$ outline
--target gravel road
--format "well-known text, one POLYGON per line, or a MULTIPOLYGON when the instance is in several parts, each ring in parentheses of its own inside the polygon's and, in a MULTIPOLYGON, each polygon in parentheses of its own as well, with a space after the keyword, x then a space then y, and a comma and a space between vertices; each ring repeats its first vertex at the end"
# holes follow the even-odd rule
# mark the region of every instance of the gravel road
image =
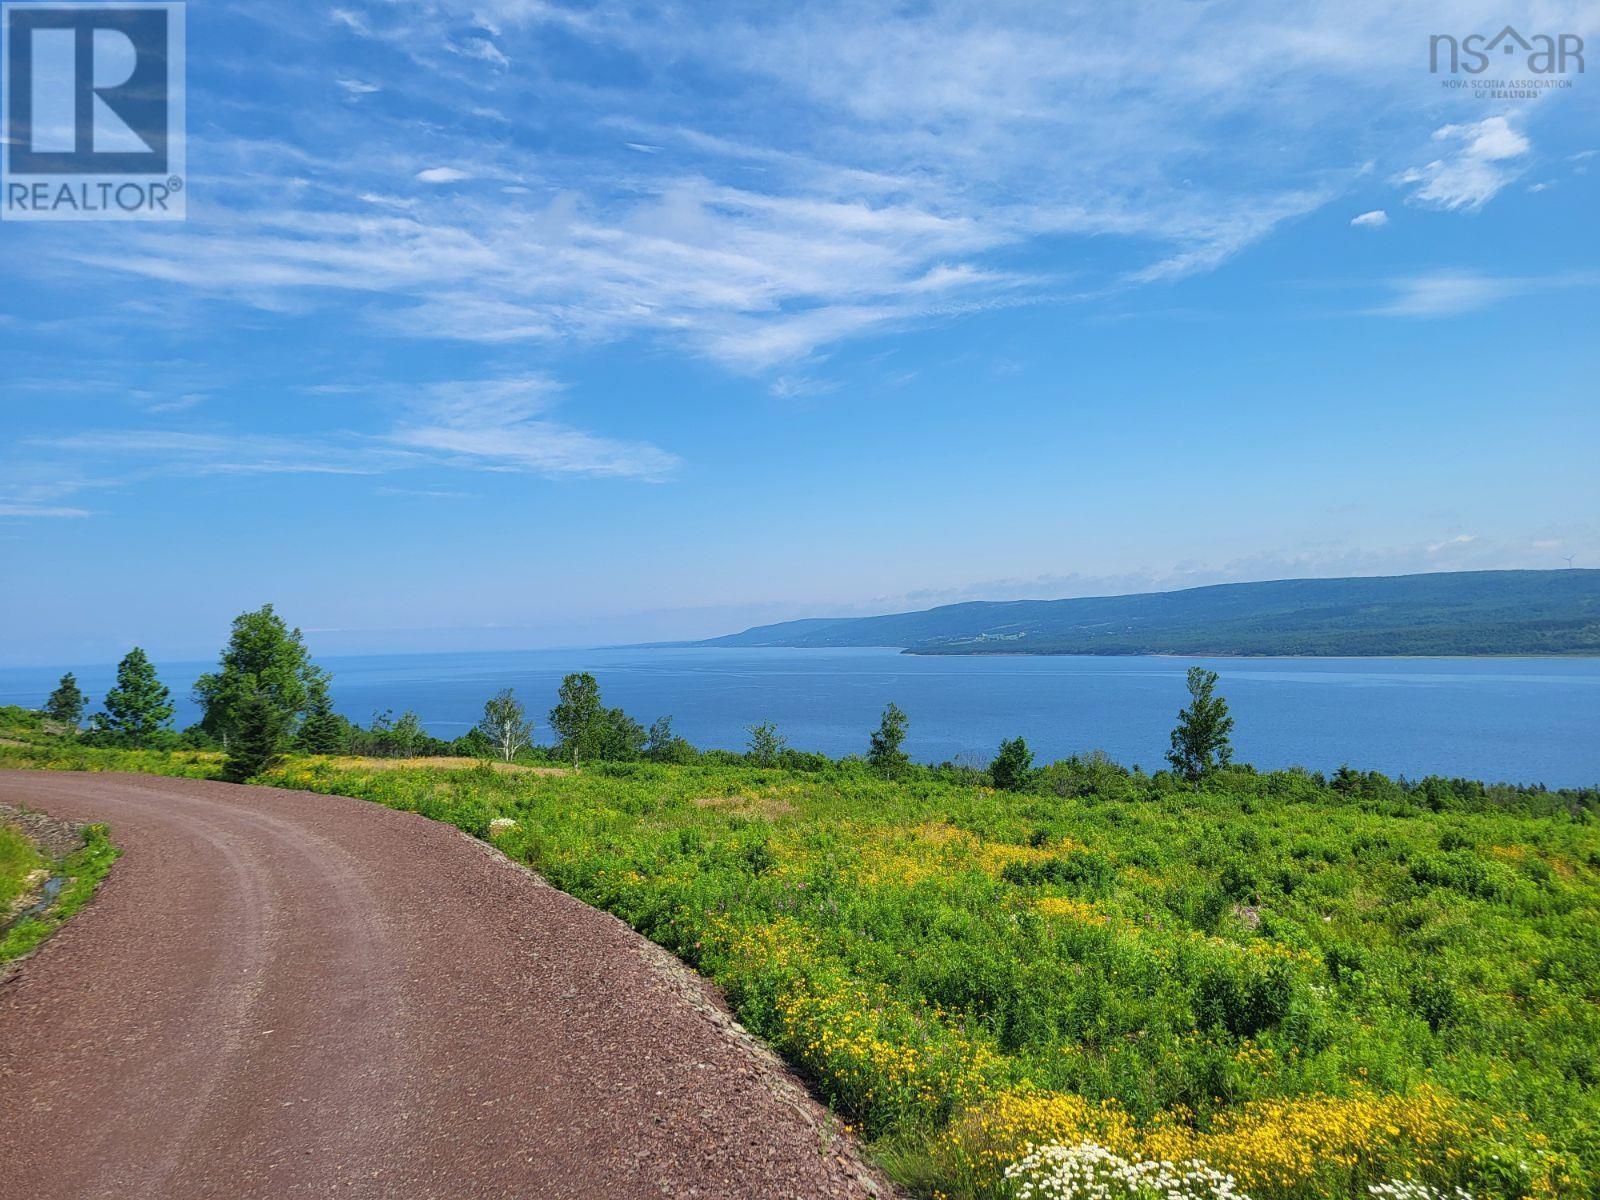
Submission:
POLYGON ((0 988, 0 1191, 30 1200, 157 1197, 517 1197, 526 1200, 676 1196, 811 1200, 890 1194, 820 1107, 719 1008, 708 986, 615 919, 577 902, 450 827, 357 800, 218 783, 135 776, 0 772, 0 802, 21 803, 67 820, 106 821, 124 852, 96 899, 0 988))

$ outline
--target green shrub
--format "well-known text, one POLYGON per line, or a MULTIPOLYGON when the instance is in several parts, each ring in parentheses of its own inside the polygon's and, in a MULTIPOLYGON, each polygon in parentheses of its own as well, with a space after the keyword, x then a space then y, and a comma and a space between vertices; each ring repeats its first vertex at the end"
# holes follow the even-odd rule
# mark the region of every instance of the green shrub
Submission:
POLYGON ((1006 865, 1001 876, 1008 882, 1018 886, 1033 887, 1049 885, 1095 891, 1104 888, 1114 874, 1111 863, 1101 854, 1089 852, 1074 852, 1035 862, 1017 862, 1006 865))
MULTIPOLYGON (((1205 1134, 1270 1105, 1302 1100, 1336 1113, 1427 1088, 1461 1113, 1416 1144, 1373 1142, 1333 1181, 1251 1185, 1254 1200, 1351 1200, 1385 1178, 1419 1178, 1421 1155, 1451 1166, 1427 1178, 1489 1200, 1600 1195, 1600 827, 1589 799, 1435 781, 1425 787, 1348 773, 1337 791, 1307 772, 1218 771, 1200 786, 1085 764, 1043 769, 1024 792, 993 792, 972 772, 915 770, 889 781, 858 762, 771 769, 708 752, 686 768, 646 762, 589 765, 578 775, 503 774, 485 769, 372 771, 292 758, 265 778, 283 786, 356 796, 429 815, 480 835, 497 815, 518 822, 495 843, 577 897, 615 913, 719 982, 741 1020, 782 1054, 913 1183, 960 1199, 1004 1196, 997 1160, 958 1170, 943 1148, 1006 1097, 1114 1104, 1138 1127, 1168 1119, 1205 1134)), ((0 763, 205 773, 217 758, 32 744, 0 747, 0 763)))

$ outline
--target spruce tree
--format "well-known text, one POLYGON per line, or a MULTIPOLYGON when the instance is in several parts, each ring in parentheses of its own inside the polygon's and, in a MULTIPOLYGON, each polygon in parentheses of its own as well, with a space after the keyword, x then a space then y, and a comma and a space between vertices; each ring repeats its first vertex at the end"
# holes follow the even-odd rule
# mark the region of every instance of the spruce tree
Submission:
POLYGON ((907 733, 907 715, 892 702, 884 710, 879 729, 871 734, 868 763, 883 776, 893 778, 903 774, 909 764, 909 758, 901 748, 907 733))
POLYGON ((47 718, 75 730, 81 725, 89 699, 80 689, 73 673, 69 672, 62 676, 57 687, 46 700, 43 710, 47 718))
POLYGON ((756 765, 762 767, 773 767, 777 765, 780 757, 787 744, 786 739, 778 730, 776 725, 769 721, 748 727, 749 738, 747 752, 747 757, 756 765))
POLYGON ((348 740, 349 722, 334 710, 325 680, 317 679, 311 689, 307 711, 296 739, 299 750, 312 754, 335 754, 344 749, 348 740))
POLYGON ((249 694, 256 691, 283 716, 286 728, 292 730, 308 709, 318 687, 326 688, 327 674, 312 663, 299 628, 290 628, 269 603, 260 609, 240 614, 233 622, 228 643, 221 654, 217 670, 201 676, 194 685, 194 698, 204 711, 200 725, 208 733, 227 742, 235 734, 239 720, 238 709, 249 694))
POLYGON ((243 782, 267 769, 281 757, 287 742, 287 718, 278 703, 261 688, 253 688, 238 697, 233 714, 233 729, 223 770, 223 779, 233 782, 243 782))
POLYGON ((118 665, 116 684, 104 697, 104 712, 96 716, 96 726, 135 746, 146 745, 169 723, 174 712, 169 690, 160 683, 154 668, 143 650, 135 646, 118 665))
POLYGON ((1033 754, 1021 736, 1001 742, 997 756, 991 764, 990 773, 995 787, 1002 790, 1017 791, 1025 786, 1031 773, 1033 754))
POLYGON ((1191 782, 1197 782, 1216 769, 1229 763, 1232 755, 1230 736, 1234 723, 1225 700, 1215 694, 1218 674, 1200 667, 1193 667, 1188 670, 1186 683, 1191 699, 1190 705, 1180 711, 1177 725, 1171 735, 1171 750, 1166 757, 1173 768, 1191 782))

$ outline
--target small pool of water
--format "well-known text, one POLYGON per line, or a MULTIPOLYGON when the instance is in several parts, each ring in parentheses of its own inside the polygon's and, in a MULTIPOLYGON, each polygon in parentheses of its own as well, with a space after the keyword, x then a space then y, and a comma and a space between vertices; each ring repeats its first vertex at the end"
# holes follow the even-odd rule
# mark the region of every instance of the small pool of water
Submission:
POLYGON ((38 899, 14 915, 11 919, 0 926, 0 932, 26 919, 41 916, 55 903, 66 882, 66 875, 51 875, 43 885, 38 899))

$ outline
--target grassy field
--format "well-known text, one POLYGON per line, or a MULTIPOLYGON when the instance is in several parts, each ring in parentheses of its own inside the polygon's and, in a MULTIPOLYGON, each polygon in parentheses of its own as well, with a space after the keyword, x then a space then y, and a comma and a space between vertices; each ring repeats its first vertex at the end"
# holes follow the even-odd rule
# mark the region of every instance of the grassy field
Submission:
MULTIPOLYGON (((1305 774, 1226 771, 1199 791, 1094 761, 1055 771, 1047 792, 1017 795, 925 776, 893 784, 850 762, 814 773, 716 766, 599 765, 575 775, 369 766, 294 758, 261 782, 355 796, 451 822, 481 837, 497 817, 496 844, 580 898, 615 913, 723 985, 741 1019, 795 1065, 901 1181, 918 1194, 974 1198, 1017 1194, 1003 1172, 1036 1145, 1092 1142, 1129 1161, 1202 1159, 1258 1200, 1367 1196, 1369 1186, 1397 1179, 1484 1197, 1595 1196, 1600 1180, 1600 829, 1591 810, 1536 793, 1436 812, 1425 799, 1354 776, 1331 787, 1305 774)), ((0 763, 210 773, 214 757, 0 746, 0 763)), ((1178 1194, 1223 1194, 1198 1182, 1178 1194)))

